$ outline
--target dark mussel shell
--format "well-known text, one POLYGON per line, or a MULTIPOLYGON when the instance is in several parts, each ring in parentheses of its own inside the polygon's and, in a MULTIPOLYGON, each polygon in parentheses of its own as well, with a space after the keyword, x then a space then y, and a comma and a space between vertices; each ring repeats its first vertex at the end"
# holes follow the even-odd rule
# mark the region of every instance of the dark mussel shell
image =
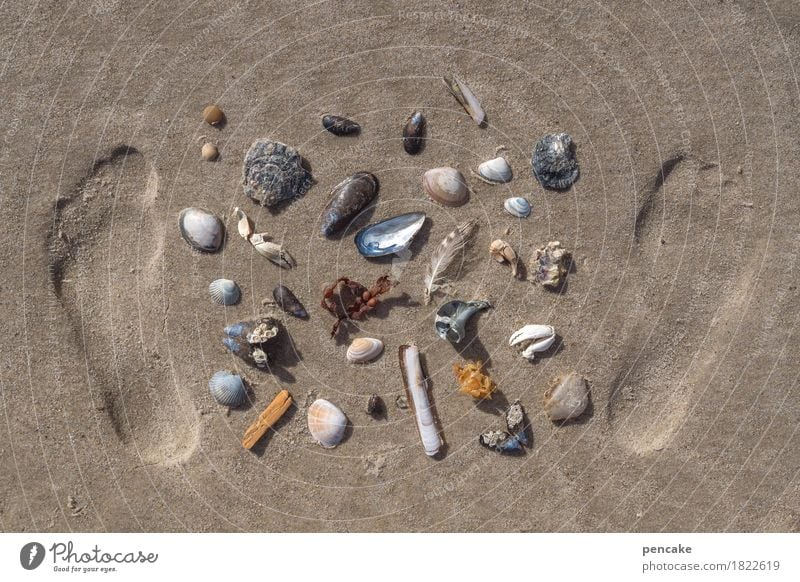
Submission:
POLYGON ((275 287, 273 291, 273 297, 277 305, 286 312, 296 317, 303 319, 308 317, 308 313, 302 304, 288 287, 281 284, 275 287))
POLYGON ((372 394, 369 399, 367 405, 367 413, 375 418, 379 418, 380 416, 384 415, 385 411, 385 406, 383 401, 381 397, 376 394, 372 394))
POLYGON ((353 135, 359 133, 361 129, 360 125, 356 122, 344 117, 329 114, 323 116, 322 121, 323 128, 331 133, 338 136, 353 135))
POLYGON ((403 130, 403 146, 406 152, 411 155, 418 154, 421 150, 424 142, 425 120, 421 112, 416 111, 408 118, 403 130))
POLYGON ((323 235, 329 236, 346 225, 364 208, 374 199, 378 192, 379 186, 378 179, 372 174, 365 172, 359 172, 349 177, 333 188, 332 197, 325 210, 323 215, 321 231, 323 235))
POLYGON ((268 368, 269 356, 267 350, 267 343, 279 333, 278 321, 269 317, 263 317, 258 319, 239 322, 225 327, 223 331, 224 335, 223 343, 227 349, 250 365, 259 368, 268 368))

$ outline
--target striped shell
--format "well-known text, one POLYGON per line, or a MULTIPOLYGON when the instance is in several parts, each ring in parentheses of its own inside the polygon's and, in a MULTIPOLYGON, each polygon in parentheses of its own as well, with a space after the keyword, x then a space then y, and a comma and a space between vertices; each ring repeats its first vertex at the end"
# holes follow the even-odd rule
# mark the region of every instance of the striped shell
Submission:
POLYGON ((478 175, 485 181, 492 183, 505 183, 511 181, 513 175, 512 170, 506 159, 502 157, 498 157, 491 160, 485 161, 478 166, 478 175))
POLYGON ((247 397, 245 386, 240 376, 226 371, 217 371, 211 378, 208 383, 210 391, 213 397, 219 404, 230 407, 235 407, 244 403, 247 397))
POLYGON ((383 350, 384 345, 382 341, 374 338, 357 338, 352 342, 347 351, 346 357, 349 362, 354 363, 364 363, 372 360, 379 356, 383 350))
POLYGON ((313 439, 324 448, 334 448, 343 439, 347 423, 347 419, 344 413, 337 407, 329 401, 322 399, 317 399, 311 405, 308 410, 308 427, 313 439))
POLYGON ((520 197, 512 197, 505 200, 504 205, 504 209, 510 214, 519 218, 527 218, 531 212, 531 206, 527 199, 520 197))
POLYGON ((218 304, 228 306, 236 304, 240 298, 240 290, 238 286, 234 281, 227 279, 216 279, 209 284, 209 293, 213 301, 218 304))
POLYGON ((457 207, 461 206, 467 202, 469 197, 469 190, 466 180, 460 171, 451 167, 442 167, 429 170, 423 175, 423 185, 424 189, 431 199, 440 204, 447 207, 457 207))

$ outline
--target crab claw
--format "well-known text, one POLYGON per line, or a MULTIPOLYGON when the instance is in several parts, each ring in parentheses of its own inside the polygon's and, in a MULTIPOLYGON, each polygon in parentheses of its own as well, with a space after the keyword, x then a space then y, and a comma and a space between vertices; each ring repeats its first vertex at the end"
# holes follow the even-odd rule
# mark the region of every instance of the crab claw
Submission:
POLYGON ((234 208, 234 213, 237 217, 238 220, 237 227, 240 236, 246 240, 250 239, 254 232, 252 223, 247 215, 238 207, 234 208))
POLYGON ((534 361, 536 352, 542 352, 547 350, 552 346, 556 338, 554 327, 547 325, 534 324, 532 325, 526 325, 512 334, 509 341, 509 346, 523 346, 522 356, 529 360, 534 361))

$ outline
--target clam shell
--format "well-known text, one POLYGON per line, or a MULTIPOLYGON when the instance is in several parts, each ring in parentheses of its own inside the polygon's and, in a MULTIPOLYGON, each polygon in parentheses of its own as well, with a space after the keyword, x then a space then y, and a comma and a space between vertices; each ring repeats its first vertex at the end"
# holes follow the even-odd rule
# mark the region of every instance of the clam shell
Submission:
POLYGON ((372 338, 357 338, 349 345, 346 355, 347 360, 352 363, 363 363, 371 361, 380 355, 384 347, 383 341, 372 338))
POLYGON ((325 210, 323 215, 321 231, 324 236, 329 236, 346 225, 364 208, 374 199, 378 192, 379 186, 378 179, 372 174, 365 172, 360 172, 350 176, 332 189, 332 197, 325 210))
POLYGON ((356 235, 354 241, 359 253, 366 257, 377 257, 400 252, 408 248, 417 232, 421 229, 426 217, 424 213, 416 212, 401 215, 364 227, 356 235))
POLYGON ((574 152, 572 137, 565 133, 547 135, 540 139, 534 146, 531 162, 534 175, 544 188, 556 190, 563 190, 568 188, 579 178, 579 167, 574 152))
POLYGON ((179 216, 179 226, 182 238, 195 249, 204 252, 216 252, 221 246, 223 241, 224 227, 220 219, 210 212, 202 208, 190 207, 182 210, 179 216))
POLYGON ((556 378, 544 395, 544 408, 552 421, 575 419, 583 413, 589 404, 589 390, 587 380, 576 372, 556 378))
POLYGON ((478 175, 486 181, 492 183, 505 183, 511 181, 513 174, 510 166, 505 158, 498 157, 491 160, 485 161, 478 166, 478 175))
POLYGON ((479 126, 483 125, 485 118, 485 114, 478 100, 466 84, 455 76, 453 79, 444 78, 444 81, 451 93, 473 119, 479 126))
POLYGON ((513 216, 520 218, 527 218, 531 212, 531 206, 527 199, 520 197, 512 197, 505 200, 504 205, 504 209, 513 216))
POLYGON ((208 383, 209 389, 216 402, 222 405, 230 407, 235 407, 244 403, 247 397, 246 389, 240 376, 231 373, 227 371, 217 371, 211 378, 208 383))
POLYGON ((297 298, 289 288, 281 284, 275 287, 273 291, 273 297, 276 303, 280 308, 294 316, 302 319, 308 317, 308 314, 301 302, 297 298))
POLYGON ((223 305, 228 306, 236 304, 240 298, 240 290, 238 286, 234 281, 227 279, 216 279, 209 284, 209 294, 214 302, 223 305))
POLYGON ((340 443, 344 435, 347 423, 347 419, 345 415, 340 409, 330 402, 323 399, 317 399, 311 405, 308 410, 308 427, 313 439, 324 448, 333 448, 340 443))
POLYGON ((415 111, 407 120, 403 130, 403 146, 406 152, 411 155, 417 154, 422 148, 424 141, 425 120, 421 112, 415 111))
POLYGON ((322 124, 325 129, 331 133, 338 136, 350 135, 359 133, 361 128, 358 123, 344 117, 329 114, 322 117, 322 124))
POLYGON ((423 175, 423 186, 427 194, 435 201, 447 207, 457 207, 461 206, 467 202, 469 197, 469 191, 466 180, 461 172, 454 168, 450 167, 442 167, 429 170, 423 175))

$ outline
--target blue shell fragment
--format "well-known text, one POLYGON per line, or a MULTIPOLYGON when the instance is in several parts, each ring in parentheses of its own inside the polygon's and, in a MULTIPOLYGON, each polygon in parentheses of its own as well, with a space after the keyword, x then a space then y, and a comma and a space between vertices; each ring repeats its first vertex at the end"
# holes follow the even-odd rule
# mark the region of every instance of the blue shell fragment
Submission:
POLYGON ((420 230, 427 216, 421 212, 414 212, 393 217, 365 227, 358 231, 354 240, 356 247, 361 255, 367 257, 378 257, 402 252, 409 247, 414 237, 420 230))

